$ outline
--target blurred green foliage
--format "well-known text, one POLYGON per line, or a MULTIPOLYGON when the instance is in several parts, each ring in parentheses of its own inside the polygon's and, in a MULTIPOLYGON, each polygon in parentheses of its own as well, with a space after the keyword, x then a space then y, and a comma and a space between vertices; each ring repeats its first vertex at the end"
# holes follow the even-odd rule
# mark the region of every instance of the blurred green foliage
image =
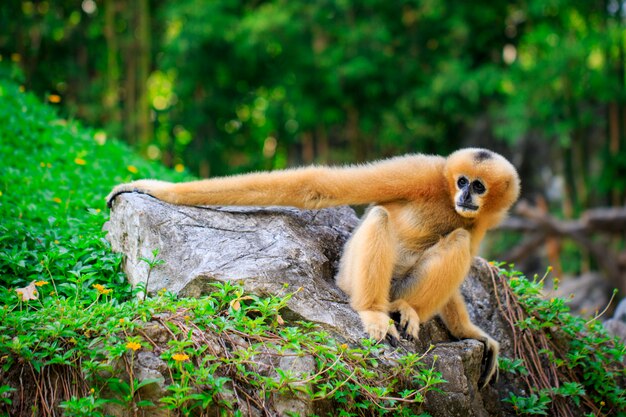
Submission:
POLYGON ((108 138, 105 132, 85 129, 77 123, 60 119, 53 108, 43 105, 32 94, 20 92, 17 86, 0 80, 0 160, 4 162, 0 166, 0 289, 14 294, 13 289, 23 287, 34 281, 47 281, 58 296, 92 296, 94 283, 117 289, 112 299, 123 301, 130 297, 131 289, 119 267, 121 255, 111 253, 109 244, 104 240, 103 222, 108 218, 104 197, 115 184, 143 177, 169 178, 178 181, 191 178, 188 174, 171 172, 158 164, 139 159, 125 144, 108 138))
POLYGON ((626 186, 625 6, 617 0, 448 1, 408 0, 398 2, 341 0, 311 2, 228 0, 144 0, 29 1, 5 0, 0 10, 0 73, 20 79, 26 87, 60 106, 65 115, 79 118, 127 140, 148 157, 205 176, 317 162, 326 163, 359 161, 408 152, 446 153, 463 145, 489 146, 510 156, 523 173, 525 195, 542 194, 568 218, 593 205, 623 205, 626 186))

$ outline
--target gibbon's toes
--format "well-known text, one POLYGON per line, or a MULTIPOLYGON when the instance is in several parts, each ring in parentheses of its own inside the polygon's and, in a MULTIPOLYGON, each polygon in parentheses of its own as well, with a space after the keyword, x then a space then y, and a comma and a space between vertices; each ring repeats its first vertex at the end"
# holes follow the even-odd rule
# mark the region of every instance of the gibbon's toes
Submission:
POLYGON ((480 340, 484 346, 484 350, 482 362, 482 373, 479 379, 478 384, 481 389, 485 387, 491 380, 497 381, 499 374, 498 362, 499 344, 494 340, 490 338, 487 338, 480 340))
POLYGON ((400 332, 401 337, 410 342, 416 342, 417 340, 415 337, 406 331, 406 327, 404 330, 403 328, 400 332))
POLYGON ((417 342, 419 339, 419 322, 415 323, 416 322, 412 321, 407 324, 407 325, 403 327, 402 334, 403 337, 408 340, 413 342, 417 342))
POLYGON ((378 311, 361 311, 359 314, 363 323, 364 329, 370 337, 375 340, 380 341, 388 337, 392 340, 395 339, 394 343, 399 340, 399 334, 390 317, 386 313, 378 311))
POLYGON ((401 315, 401 319, 400 323, 403 330, 403 333, 408 340, 417 341, 419 337, 420 322, 419 317, 415 311, 416 310, 411 309, 410 311, 403 311, 401 315))

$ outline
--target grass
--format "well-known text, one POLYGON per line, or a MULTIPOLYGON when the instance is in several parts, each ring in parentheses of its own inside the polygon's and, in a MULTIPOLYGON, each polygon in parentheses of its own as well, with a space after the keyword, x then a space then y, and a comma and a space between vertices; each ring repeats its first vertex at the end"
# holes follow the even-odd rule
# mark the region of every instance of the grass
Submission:
MULTIPOLYGON (((112 253, 101 229, 108 217, 103 199, 114 184, 145 176, 177 181, 189 177, 137 158, 126 146, 78 123, 59 119, 52 108, 45 106, 10 82, 0 81, 0 202, 0 410, 0 415, 31 416, 104 416, 112 410, 129 415, 149 415, 158 408, 172 415, 242 415, 241 403, 262 410, 278 396, 307 399, 324 415, 421 415, 425 394, 442 384, 441 375, 422 361, 423 357, 412 353, 383 368, 380 346, 365 340, 361 346, 347 346, 306 322, 286 323, 280 315, 291 293, 262 298, 245 294, 239 286, 230 283, 216 284, 212 295, 198 299, 179 299, 166 292, 139 300, 120 270, 120 255, 112 253), (163 361, 166 377, 139 379, 134 364, 145 353, 163 361), (312 368, 301 374, 273 368, 280 358, 312 362, 312 368), (147 396, 158 385, 163 388, 158 400, 147 396), (154 337, 154 332, 166 332, 168 342, 154 337)), ((624 347, 608 336, 597 320, 588 321, 570 315, 563 300, 541 298, 541 280, 530 280, 509 269, 496 269, 500 287, 505 290, 505 309, 516 337, 516 358, 501 358, 500 367, 526 384, 526 394, 502 393, 512 412, 521 415, 626 415, 624 347)), ((159 264, 157 252, 147 261, 152 266, 159 264)))
POLYGON ((105 209, 104 197, 116 183, 142 177, 157 177, 178 180, 185 176, 138 158, 124 145, 108 138, 104 132, 82 128, 78 123, 59 119, 52 108, 40 104, 34 96, 20 92, 18 87, 10 83, 0 83, 0 90, 0 172, 0 283, 5 288, 23 287, 34 281, 48 281, 59 295, 90 297, 85 289, 100 284, 115 289, 112 299, 116 301, 128 300, 131 292, 119 267, 119 255, 112 254, 103 239, 102 226, 108 215, 105 209))

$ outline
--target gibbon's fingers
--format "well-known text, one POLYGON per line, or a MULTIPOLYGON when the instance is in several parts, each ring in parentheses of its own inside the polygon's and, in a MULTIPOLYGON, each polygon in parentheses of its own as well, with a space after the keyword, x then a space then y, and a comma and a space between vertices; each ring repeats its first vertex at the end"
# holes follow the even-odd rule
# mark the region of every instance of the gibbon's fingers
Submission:
POLYGON ((499 343, 489 337, 487 337, 480 341, 484 344, 483 362, 482 360, 483 371, 479 379, 478 384, 481 389, 483 388, 495 377, 494 381, 498 381, 499 372, 498 363, 499 347, 499 343))
POLYGON ((172 185, 171 183, 155 180, 140 180, 129 183, 117 185, 107 196, 106 199, 107 207, 111 208, 114 199, 121 194, 134 192, 149 195, 156 198, 163 199, 163 190, 172 185))

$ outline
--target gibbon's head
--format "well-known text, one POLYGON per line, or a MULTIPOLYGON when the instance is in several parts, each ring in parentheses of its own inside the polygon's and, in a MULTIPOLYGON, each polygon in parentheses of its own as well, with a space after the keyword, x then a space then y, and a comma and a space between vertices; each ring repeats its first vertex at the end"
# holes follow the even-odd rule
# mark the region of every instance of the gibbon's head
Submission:
POLYGON ((518 199, 520 188, 520 181, 516 170, 511 163, 499 154, 485 149, 473 148, 467 148, 452 153, 446 160, 444 172, 456 212, 460 215, 467 218, 475 218, 480 215, 504 213, 518 199))

